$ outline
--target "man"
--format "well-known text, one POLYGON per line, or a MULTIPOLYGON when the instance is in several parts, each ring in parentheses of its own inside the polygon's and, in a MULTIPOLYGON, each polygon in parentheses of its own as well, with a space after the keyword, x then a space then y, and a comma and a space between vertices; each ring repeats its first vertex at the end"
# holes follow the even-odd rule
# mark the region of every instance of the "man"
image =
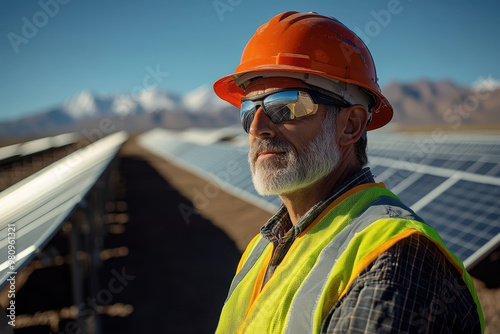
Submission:
POLYGON ((446 333, 451 332, 480 333, 484 327, 481 308, 471 279, 460 261, 448 251, 435 231, 425 223, 382 184, 376 184, 366 164, 366 132, 385 125, 392 118, 392 107, 380 91, 372 58, 366 46, 356 35, 337 20, 314 13, 287 12, 278 15, 260 27, 247 44, 236 72, 222 78, 213 85, 218 96, 240 108, 243 127, 249 135, 249 159, 255 188, 263 195, 279 194, 283 204, 252 241, 243 255, 220 317, 217 333, 446 333))

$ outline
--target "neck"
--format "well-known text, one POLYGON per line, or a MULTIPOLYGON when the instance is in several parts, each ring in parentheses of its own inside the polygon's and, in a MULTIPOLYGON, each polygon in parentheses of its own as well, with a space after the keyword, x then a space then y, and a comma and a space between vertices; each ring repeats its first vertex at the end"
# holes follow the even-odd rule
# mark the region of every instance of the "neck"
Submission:
POLYGON ((332 172, 312 185, 305 187, 291 193, 281 194, 280 196, 289 214, 291 222, 295 225, 305 213, 307 213, 311 208, 322 200, 346 181, 359 171, 362 169, 358 164, 353 164, 349 163, 345 164, 340 163, 332 172))

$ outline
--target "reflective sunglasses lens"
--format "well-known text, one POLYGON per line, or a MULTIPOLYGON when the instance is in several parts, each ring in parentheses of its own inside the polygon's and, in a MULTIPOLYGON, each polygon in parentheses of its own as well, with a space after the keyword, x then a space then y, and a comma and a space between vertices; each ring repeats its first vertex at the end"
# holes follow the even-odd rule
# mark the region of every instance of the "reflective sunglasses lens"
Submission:
MULTIPOLYGON (((310 94, 304 91, 296 90, 292 90, 288 91, 283 91, 268 95, 262 102, 262 106, 264 111, 274 124, 288 121, 297 118, 309 115, 315 114, 318 107, 314 102, 310 94)), ((257 109, 258 101, 247 100, 242 102, 240 110, 240 116, 242 124, 246 132, 249 132, 250 127, 257 109)))
POLYGON ((297 102, 297 91, 283 91, 270 95, 264 99, 263 104, 265 112, 269 116, 273 123, 279 123, 283 122, 288 121, 293 118, 291 113, 293 109, 293 105, 297 102))
POLYGON ((313 114, 317 111, 317 104, 315 104, 311 97, 307 92, 299 91, 286 91, 284 92, 280 92, 269 96, 264 100, 264 104, 266 112, 274 123, 278 123, 313 114))
POLYGON ((314 102, 309 94, 305 92, 299 91, 298 94, 298 101, 295 105, 295 107, 293 111, 293 118, 297 118, 313 114, 315 114, 317 110, 318 106, 318 105, 314 103, 314 102))
POLYGON ((253 120, 255 112, 255 106, 254 102, 250 101, 245 101, 241 103, 240 113, 240 117, 243 127, 244 128, 246 132, 248 132, 250 128, 250 126, 253 120))

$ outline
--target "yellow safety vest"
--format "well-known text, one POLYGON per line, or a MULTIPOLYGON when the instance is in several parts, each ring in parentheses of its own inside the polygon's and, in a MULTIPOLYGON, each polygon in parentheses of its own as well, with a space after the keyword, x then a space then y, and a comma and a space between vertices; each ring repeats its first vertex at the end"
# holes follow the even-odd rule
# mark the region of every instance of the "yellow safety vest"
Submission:
POLYGON ((223 308, 216 333, 302 333, 319 333, 323 321, 337 301, 345 294, 350 284, 358 274, 384 252, 399 241, 415 233, 424 235, 431 240, 441 249, 448 259, 460 272, 476 303, 483 333, 484 323, 481 307, 472 280, 459 259, 446 248, 435 230, 423 223, 420 218, 402 204, 396 196, 380 184, 370 183, 353 188, 328 206, 294 242, 273 275, 262 289, 262 284, 273 250, 273 245, 259 234, 251 241, 242 257, 223 308))

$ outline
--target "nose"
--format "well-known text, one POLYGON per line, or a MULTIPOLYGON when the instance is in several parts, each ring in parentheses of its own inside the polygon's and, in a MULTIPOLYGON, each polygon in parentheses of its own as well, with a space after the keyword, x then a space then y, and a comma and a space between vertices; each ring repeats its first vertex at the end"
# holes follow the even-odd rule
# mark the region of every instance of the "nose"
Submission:
POLYGON ((254 118, 250 126, 249 132, 252 136, 260 139, 272 137, 276 136, 276 126, 260 106, 255 113, 254 118))

